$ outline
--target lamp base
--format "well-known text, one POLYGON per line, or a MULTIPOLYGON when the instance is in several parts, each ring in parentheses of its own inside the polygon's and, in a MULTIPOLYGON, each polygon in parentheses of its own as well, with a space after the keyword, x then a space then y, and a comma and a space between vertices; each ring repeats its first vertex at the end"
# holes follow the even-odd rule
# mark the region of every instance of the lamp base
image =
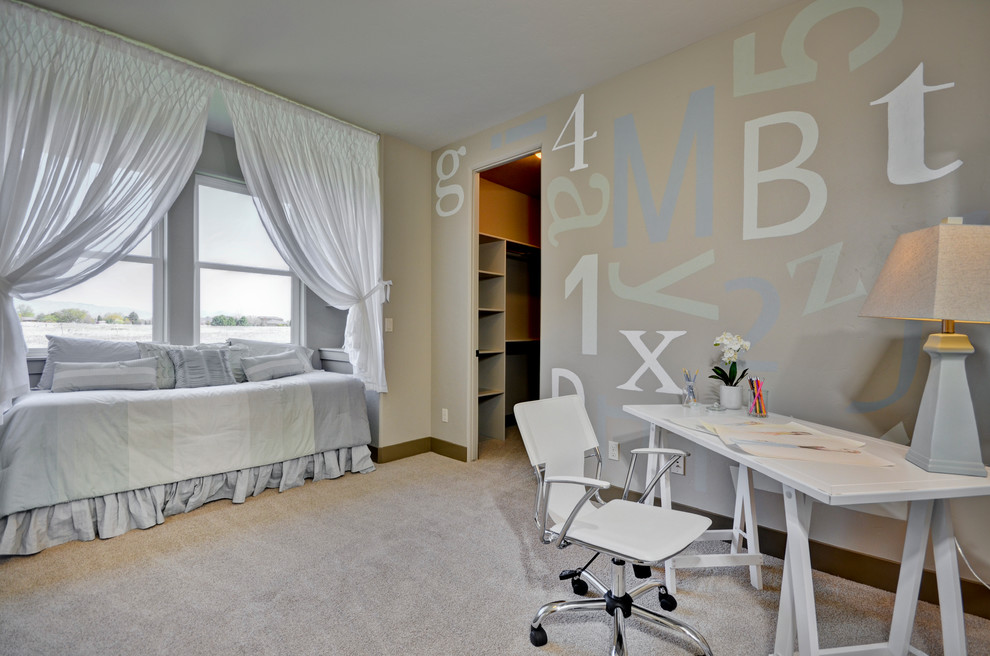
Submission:
POLYGON ((967 336, 959 333, 937 333, 929 336, 923 349, 931 356, 931 364, 910 449, 905 457, 910 463, 930 472, 987 477, 987 470, 983 462, 972 401, 965 370, 965 358, 974 350, 967 336))

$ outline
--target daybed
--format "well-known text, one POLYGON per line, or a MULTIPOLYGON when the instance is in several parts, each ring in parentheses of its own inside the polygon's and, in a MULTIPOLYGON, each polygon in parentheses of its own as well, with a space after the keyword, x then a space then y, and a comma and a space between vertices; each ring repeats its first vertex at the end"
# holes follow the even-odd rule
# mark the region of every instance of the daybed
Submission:
MULTIPOLYGON (((185 367, 177 364, 173 374, 181 387, 160 389, 153 379, 151 389, 87 389, 83 391, 33 391, 17 399, 0 426, 0 554, 30 554, 67 541, 114 537, 134 528, 146 528, 162 523, 167 516, 187 512, 216 499, 230 499, 237 504, 271 486, 283 490, 303 484, 306 477, 316 480, 374 470, 369 451, 370 436, 363 384, 354 376, 320 371, 293 365, 273 379, 182 388, 185 367)), ((49 362, 55 372, 54 387, 75 389, 58 367, 74 367, 73 374, 82 377, 85 364, 56 364, 50 337, 49 362)), ((160 383, 163 369, 149 358, 97 365, 116 369, 151 364, 150 375, 160 383)), ((209 351, 229 360, 230 347, 209 351)), ((279 360, 277 354, 255 357, 257 361, 279 360)), ((168 354, 157 344, 158 365, 168 354)), ((244 362, 258 351, 243 350, 244 362)), ((262 365, 270 375, 277 362, 262 365)))

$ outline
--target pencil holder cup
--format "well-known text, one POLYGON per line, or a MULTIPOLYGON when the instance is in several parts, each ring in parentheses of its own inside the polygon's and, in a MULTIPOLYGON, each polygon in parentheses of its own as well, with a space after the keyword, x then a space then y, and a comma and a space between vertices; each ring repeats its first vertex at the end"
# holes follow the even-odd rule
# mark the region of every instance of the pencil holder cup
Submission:
POLYGON ((768 416, 768 390, 764 387, 758 392, 750 389, 749 396, 747 410, 749 416, 764 418, 768 416))
POLYGON ((682 394, 682 405, 686 407, 692 407, 698 404, 698 401, 695 390, 695 384, 692 382, 686 384, 686 386, 682 394))

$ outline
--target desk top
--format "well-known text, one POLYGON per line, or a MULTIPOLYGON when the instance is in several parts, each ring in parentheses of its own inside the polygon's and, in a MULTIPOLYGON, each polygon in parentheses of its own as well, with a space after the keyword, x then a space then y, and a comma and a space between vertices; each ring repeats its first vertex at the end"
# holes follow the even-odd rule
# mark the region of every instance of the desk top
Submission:
POLYGON ((625 412, 678 435, 804 493, 819 502, 835 506, 990 495, 990 478, 928 472, 906 461, 907 447, 887 441, 785 416, 770 414, 766 421, 777 423, 795 421, 828 433, 852 438, 864 442, 863 450, 892 463, 892 467, 864 467, 777 458, 757 457, 742 451, 738 446, 725 444, 721 439, 706 432, 689 428, 679 423, 686 420, 746 415, 742 410, 711 413, 702 407, 688 408, 678 405, 623 405, 625 412))

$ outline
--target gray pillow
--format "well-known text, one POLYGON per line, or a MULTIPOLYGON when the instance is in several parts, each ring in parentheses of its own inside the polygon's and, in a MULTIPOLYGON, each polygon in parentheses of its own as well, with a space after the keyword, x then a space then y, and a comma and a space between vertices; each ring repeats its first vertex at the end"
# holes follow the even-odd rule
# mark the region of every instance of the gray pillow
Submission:
POLYGON ((52 392, 65 392, 91 390, 145 390, 156 389, 156 377, 157 371, 156 358, 148 358, 116 362, 56 362, 53 367, 52 392))
POLYGON ((180 349, 168 349, 168 354, 173 363, 176 380, 175 388, 191 388, 198 387, 228 385, 236 383, 230 368, 227 351, 222 349, 180 349))
POLYGON ((228 357, 231 370, 237 383, 241 383, 247 380, 243 369, 241 365, 241 358, 250 355, 250 351, 247 346, 239 344, 229 345, 225 342, 220 343, 211 343, 199 344, 194 348, 201 349, 222 349, 228 351, 228 357))
POLYGON ((242 367, 248 381, 255 382, 295 375, 304 373, 304 367, 295 353, 291 351, 281 353, 251 357, 243 357, 241 361, 242 367))
POLYGON ((174 365, 168 354, 168 349, 192 349, 192 346, 183 346, 164 343, 144 342, 137 342, 141 358, 152 357, 156 358, 157 364, 157 385, 159 389, 170 389, 175 388, 176 384, 174 365))
POLYGON ((227 343, 232 346, 237 345, 242 345, 247 347, 251 356, 268 355, 290 351, 294 352, 302 363, 306 372, 310 372, 315 370, 312 363, 313 350, 300 345, 288 343, 280 343, 246 339, 240 338, 228 338, 227 343))
POLYGON ((38 386, 41 389, 51 389, 54 375, 55 363, 62 362, 89 363, 96 362, 116 362, 134 360, 142 358, 136 342, 124 342, 46 335, 48 342, 48 350, 47 357, 38 386))

